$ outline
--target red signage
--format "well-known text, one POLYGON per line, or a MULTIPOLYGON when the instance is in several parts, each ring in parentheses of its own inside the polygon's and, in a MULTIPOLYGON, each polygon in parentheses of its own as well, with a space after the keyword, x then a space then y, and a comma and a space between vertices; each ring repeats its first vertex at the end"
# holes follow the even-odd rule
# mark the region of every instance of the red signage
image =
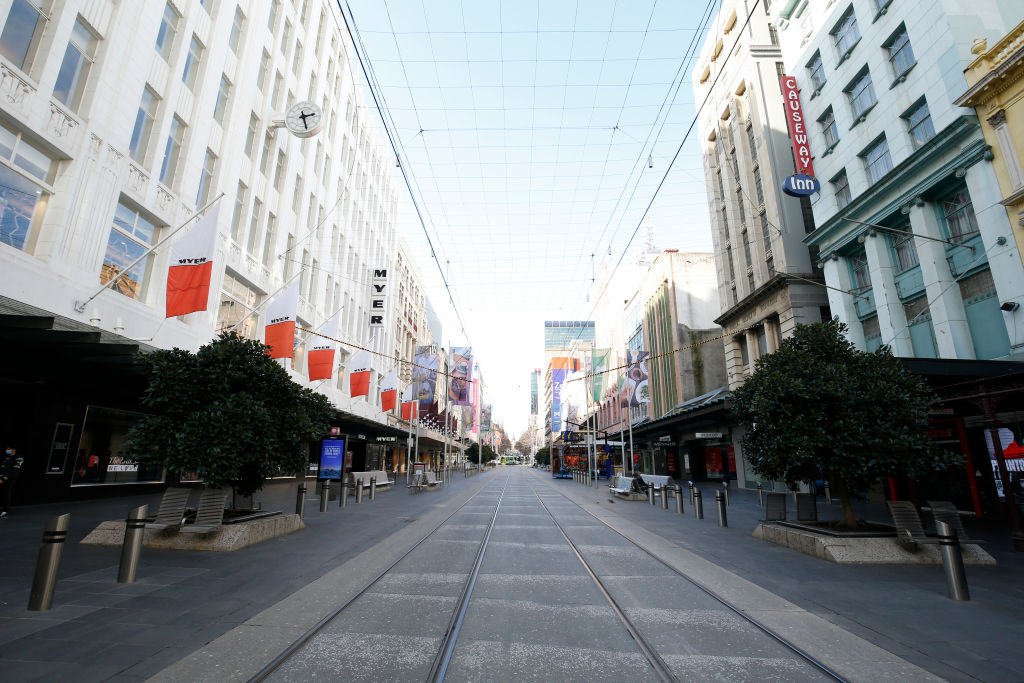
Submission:
POLYGON ((814 177, 812 158, 809 147, 807 131, 800 101, 796 78, 791 76, 782 76, 780 80, 783 95, 787 121, 796 165, 796 173, 814 177))

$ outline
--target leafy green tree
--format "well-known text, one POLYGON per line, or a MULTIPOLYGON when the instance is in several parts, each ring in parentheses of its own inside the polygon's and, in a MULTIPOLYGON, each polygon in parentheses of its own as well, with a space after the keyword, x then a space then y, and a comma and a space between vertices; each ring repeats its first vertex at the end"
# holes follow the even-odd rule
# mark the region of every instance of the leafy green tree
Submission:
POLYGON ((474 443, 467 448, 466 453, 468 461, 478 464, 486 463, 498 457, 496 453, 489 445, 474 443))
POLYGON ((304 470, 308 461, 308 443, 326 431, 333 410, 326 397, 296 384, 276 361, 267 356, 265 344, 227 332, 194 353, 180 349, 153 352, 141 357, 151 376, 142 401, 149 413, 128 435, 131 455, 143 465, 164 466, 171 472, 195 472, 210 488, 232 485, 239 494, 247 496, 260 489, 267 477, 293 474, 304 470))
POLYGON ((547 445, 537 450, 535 457, 535 461, 540 464, 545 465, 550 465, 550 449, 547 445))
POLYGON ((745 456, 759 476, 784 481, 793 489, 799 483, 825 478, 839 494, 847 527, 856 527, 850 492, 865 490, 881 478, 903 474, 911 477, 951 465, 957 457, 936 447, 927 436, 928 408, 933 398, 924 382, 904 368, 885 346, 872 353, 858 351, 845 336, 846 325, 836 321, 798 326, 792 337, 783 341, 778 350, 757 360, 754 373, 732 396, 732 411, 747 430, 742 441, 745 456))

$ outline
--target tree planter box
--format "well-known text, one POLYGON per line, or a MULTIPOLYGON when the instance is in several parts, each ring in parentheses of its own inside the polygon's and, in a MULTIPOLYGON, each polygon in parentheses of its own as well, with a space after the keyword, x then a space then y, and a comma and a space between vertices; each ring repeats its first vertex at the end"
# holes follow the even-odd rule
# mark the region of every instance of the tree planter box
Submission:
MULTIPOLYGON (((182 550, 233 551, 305 528, 301 518, 296 514, 287 514, 261 518, 243 522, 225 525, 216 531, 209 534, 189 534, 146 529, 144 533, 143 545, 147 548, 182 550)), ((103 521, 80 542, 84 544, 107 546, 121 546, 123 543, 125 524, 124 520, 103 521)))
MULTIPOLYGON (((908 551, 899 545, 894 536, 869 536, 859 533, 844 535, 834 532, 824 533, 762 521, 753 532, 754 537, 799 551, 830 562, 856 564, 941 564, 942 560, 937 545, 920 545, 918 552, 908 551)), ((995 559, 976 544, 961 545, 964 563, 976 565, 995 565, 995 559)))

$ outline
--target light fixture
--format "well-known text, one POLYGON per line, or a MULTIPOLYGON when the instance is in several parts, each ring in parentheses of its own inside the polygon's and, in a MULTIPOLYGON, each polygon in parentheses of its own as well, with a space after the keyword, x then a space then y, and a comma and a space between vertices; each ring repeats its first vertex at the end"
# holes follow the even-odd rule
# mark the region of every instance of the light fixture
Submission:
POLYGON ((1006 301, 1001 303, 1000 308, 1002 311, 1009 312, 1016 312, 1020 307, 1020 303, 1013 301, 1006 301))

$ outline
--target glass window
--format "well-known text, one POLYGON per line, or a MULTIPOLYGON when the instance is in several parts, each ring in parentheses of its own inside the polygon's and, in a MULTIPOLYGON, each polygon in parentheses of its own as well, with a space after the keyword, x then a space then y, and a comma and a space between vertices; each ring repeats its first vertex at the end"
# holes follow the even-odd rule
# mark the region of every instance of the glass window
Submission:
POLYGON ((748 144, 752 161, 756 163, 758 160, 756 141, 752 125, 748 122, 746 129, 748 144))
POLYGON ((914 144, 915 148, 922 146, 935 136, 935 132, 926 101, 922 100, 914 106, 903 116, 907 124, 909 132, 914 144))
POLYGON ((762 237, 764 242, 764 248, 766 252, 771 252, 772 250, 771 236, 766 211, 762 211, 760 214, 760 221, 762 233, 762 237))
POLYGON ((265 232, 262 256, 262 261, 265 266, 269 267, 276 237, 276 217, 273 213, 269 213, 265 232))
POLYGON ((77 112, 92 63, 95 50, 96 40, 94 36, 79 18, 75 22, 70 40, 66 49, 54 88, 53 97, 77 112))
POLYGON ((199 3, 204 9, 208 14, 212 15, 213 10, 214 6, 214 0, 199 0, 199 3))
POLYGON ((854 118, 858 118, 867 112, 877 101, 873 87, 873 83, 869 71, 866 67, 847 87, 845 91, 849 97, 854 118))
POLYGON ((158 33, 156 44, 156 48, 161 57, 166 61, 170 62, 171 53, 178 26, 179 15, 169 2, 165 7, 161 24, 158 33))
POLYGON ((745 266, 749 269, 752 265, 751 247, 748 233, 745 229, 741 234, 741 238, 743 245, 744 253, 746 261, 745 266))
POLYGON ((745 199, 742 187, 738 186, 736 191, 737 199, 738 214, 741 225, 746 225, 745 203, 745 199))
POLYGON ((282 188, 282 182, 286 161, 286 157, 283 150, 279 150, 278 152, 273 184, 276 189, 280 192, 282 188))
POLYGON ((753 174, 755 185, 755 193, 758 201, 758 205, 764 205, 764 195, 759 166, 754 166, 753 170, 753 174))
POLYGON ((274 139, 269 133, 264 138, 263 146, 261 155, 260 168, 261 173, 266 177, 268 175, 268 171, 270 160, 273 155, 274 139))
POLYGON ((46 18, 37 3, 30 0, 13 0, 0 39, 0 53, 22 71, 27 71, 38 45, 46 23, 46 18))
POLYGON ((8 245, 20 250, 27 250, 33 225, 37 217, 41 215, 45 205, 44 196, 42 188, 25 177, 4 165, 0 164, 0 243, 8 245))
POLYGON ((840 55, 846 55, 854 46, 859 41, 861 37, 852 5, 836 25, 831 32, 838 51, 840 55))
POLYGON ((813 85, 816 90, 821 88, 826 81, 826 77, 820 55, 820 52, 816 52, 810 61, 806 65, 813 85))
POLYGON ((207 204, 209 200, 213 183, 213 179, 216 168, 217 157, 211 150, 207 149, 201 174, 197 195, 196 205, 197 209, 207 204))
POLYGON ((110 288, 133 299, 142 299, 153 254, 143 255, 154 241, 156 226, 137 211, 119 202, 116 209, 100 274, 100 284, 105 284, 121 276, 110 288))
POLYGON ((292 25, 290 21, 286 18, 280 46, 280 51, 287 57, 287 48, 290 46, 292 25))
POLYGON ((905 25, 901 25, 893 35, 888 39, 884 45, 888 53, 890 62, 893 69, 894 75, 898 77, 904 74, 915 62, 914 56, 905 25))
POLYGON ((735 281, 736 277, 735 272, 735 265, 733 257, 732 252, 731 246, 727 246, 726 249, 727 263, 729 271, 730 281, 735 281))
POLYGON ((871 288, 871 284, 868 261, 864 252, 859 253, 851 258, 851 265, 853 270, 854 280, 854 286, 856 290, 863 291, 871 288))
POLYGON ((303 47, 300 41, 296 41, 296 45, 292 65, 292 72, 297 75, 299 71, 303 53, 303 47))
POLYGON ((248 158, 253 159, 253 155, 256 137, 259 131, 260 122, 255 113, 251 113, 245 141, 244 152, 248 158))
POLYGON ((280 108, 280 101, 283 89, 283 77, 279 70, 277 73, 276 71, 272 97, 272 106, 276 108, 280 108))
POLYGON ((241 239, 241 230, 244 224, 244 216, 246 204, 247 192, 247 188, 244 183, 239 182, 236 195, 231 228, 231 237, 237 244, 241 239))
POLYGON ((260 302, 260 296, 256 290, 229 272, 225 272, 222 286, 216 326, 216 333, 225 332, 234 328, 241 336, 252 338, 259 333, 258 322, 258 315, 254 312, 260 302))
POLYGON ((979 230, 970 195, 965 188, 942 200, 945 219, 950 234, 951 240, 958 243, 976 234, 979 230))
POLYGON ((219 86, 213 117, 216 122, 223 125, 226 111, 227 110, 232 86, 226 76, 222 75, 219 86))
POLYGON ((271 0, 270 12, 268 16, 268 27, 272 33, 276 26, 278 17, 279 17, 281 5, 281 0, 271 0))
POLYGON ((183 82, 191 89, 194 89, 197 78, 199 68, 204 50, 203 46, 194 34, 191 40, 188 54, 186 59, 182 77, 183 82))
POLYGON ((247 247, 247 253, 255 258, 259 251, 261 244, 259 229, 259 223, 262 217, 262 203, 258 198, 254 200, 251 216, 247 247))
POLYGON ((164 469, 158 466, 142 466, 125 455, 129 433, 144 416, 140 413, 118 410, 89 404, 86 410, 72 482, 73 486, 92 486, 106 484, 122 485, 126 483, 163 482, 164 478, 164 469))
POLYGON ((229 36, 229 47, 235 55, 239 54, 240 43, 244 28, 245 20, 245 16, 242 12, 240 7, 236 7, 231 29, 229 36))
MULTIPOLYGON (((919 264, 918 256, 912 234, 895 234, 893 241, 893 246, 897 264, 898 270, 903 271, 913 267, 919 264)), ((899 228, 909 233, 910 229, 909 224, 899 228)))
POLYGON ((829 107, 818 120, 821 125, 824 139, 827 147, 832 147, 839 141, 838 131, 832 107, 829 107))
POLYGON ((833 178, 830 182, 832 184, 838 209, 841 209, 848 205, 852 199, 849 186, 848 178, 844 169, 840 174, 833 178))
POLYGON ((886 140, 883 135, 883 137, 866 149, 861 155, 865 162, 870 182, 875 183, 879 181, 886 173, 892 169, 892 163, 886 140))
POLYGON ((154 92, 147 85, 144 89, 129 145, 129 153, 132 158, 139 162, 143 161, 147 150, 159 100, 154 92))
POLYGON ((164 158, 160 172, 160 182, 169 186, 173 184, 175 177, 186 125, 176 114, 172 119, 166 144, 164 158))
POLYGON ((271 55, 264 48, 262 55, 257 81, 257 87, 262 92, 264 91, 269 74, 270 68, 271 55))

